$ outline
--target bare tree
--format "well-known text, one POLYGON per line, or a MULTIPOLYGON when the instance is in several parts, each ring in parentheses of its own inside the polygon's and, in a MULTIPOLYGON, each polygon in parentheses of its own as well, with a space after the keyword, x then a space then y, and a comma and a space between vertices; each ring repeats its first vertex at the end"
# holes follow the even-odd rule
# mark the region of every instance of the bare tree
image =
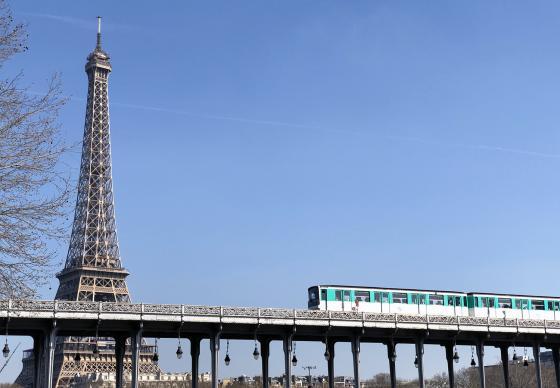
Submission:
MULTIPOLYGON (((38 289, 50 275, 50 262, 56 251, 56 244, 51 243, 65 235, 64 215, 69 194, 68 181, 60 172, 60 161, 67 148, 60 137, 56 121, 59 111, 65 100, 61 94, 60 83, 55 75, 49 83, 46 92, 41 95, 31 94, 27 88, 21 87, 22 73, 0 80, 0 298, 12 298, 35 297, 38 289)), ((24 25, 14 23, 10 10, 4 0, 0 0, 0 69, 12 56, 27 50, 25 44, 27 36, 24 25)))

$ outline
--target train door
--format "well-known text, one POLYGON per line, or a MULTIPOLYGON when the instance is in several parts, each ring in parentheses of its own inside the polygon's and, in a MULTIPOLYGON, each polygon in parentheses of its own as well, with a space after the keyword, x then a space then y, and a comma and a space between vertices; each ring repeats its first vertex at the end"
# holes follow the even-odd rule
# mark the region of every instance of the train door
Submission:
POLYGON ((381 311, 384 313, 391 313, 390 302, 389 292, 382 292, 381 295, 381 311))
POLYGON ((425 315, 427 311, 426 302, 426 295, 424 294, 418 293, 416 294, 412 294, 411 297, 411 304, 415 305, 416 306, 415 311, 417 314, 425 315))
POLYGON ((496 318, 497 316, 495 297, 491 296, 489 297, 482 297, 482 307, 486 309, 485 313, 487 314, 485 315, 491 318, 496 318))
POLYGON ((560 319, 560 312, 559 314, 560 308, 560 301, 556 300, 554 301, 550 301, 551 307, 552 312, 553 310, 553 319, 556 320, 560 319))
POLYGON ((353 305, 351 299, 351 291, 349 290, 343 290, 343 311, 352 311, 353 305))

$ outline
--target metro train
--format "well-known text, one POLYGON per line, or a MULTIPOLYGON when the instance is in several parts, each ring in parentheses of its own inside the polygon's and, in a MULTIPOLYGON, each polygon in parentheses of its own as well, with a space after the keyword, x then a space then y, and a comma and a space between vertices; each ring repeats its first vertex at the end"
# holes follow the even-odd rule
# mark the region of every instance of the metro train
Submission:
POLYGON ((308 308, 315 310, 350 311, 432 315, 507 318, 560 320, 560 297, 501 294, 431 290, 386 288, 378 287, 365 287, 334 285, 317 285, 308 288, 308 308))

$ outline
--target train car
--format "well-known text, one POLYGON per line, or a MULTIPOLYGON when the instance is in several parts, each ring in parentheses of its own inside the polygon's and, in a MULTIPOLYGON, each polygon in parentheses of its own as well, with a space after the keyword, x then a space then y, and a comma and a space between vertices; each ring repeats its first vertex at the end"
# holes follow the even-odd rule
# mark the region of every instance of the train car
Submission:
POLYGON ((313 309, 340 311, 350 311, 396 313, 462 316, 468 316, 469 312, 467 304, 467 294, 462 292, 429 290, 363 287, 335 285, 319 285, 308 288, 308 308, 313 309))
POLYGON ((470 316, 480 317, 507 318, 534 319, 542 319, 553 320, 560 319, 560 298, 558 297, 501 294, 479 293, 468 293, 467 302, 470 316))
POLYGON ((378 287, 365 287, 334 285, 319 285, 308 288, 308 308, 322 310, 397 313, 432 315, 533 319, 560 320, 560 297, 501 294, 431 290, 382 288, 378 287))

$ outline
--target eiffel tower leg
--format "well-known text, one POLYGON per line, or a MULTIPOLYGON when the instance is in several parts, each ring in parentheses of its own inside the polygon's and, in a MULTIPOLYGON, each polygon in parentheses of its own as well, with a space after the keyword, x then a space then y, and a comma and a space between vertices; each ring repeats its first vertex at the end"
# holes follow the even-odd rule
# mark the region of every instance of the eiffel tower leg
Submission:
POLYGON ((139 360, 140 350, 142 339, 142 328, 138 328, 133 334, 131 339, 132 345, 132 367, 131 374, 132 372, 131 384, 131 388, 138 388, 139 366, 139 360))
POLYGON ((191 364, 192 363, 191 373, 192 377, 191 388, 198 388, 199 363, 200 349, 200 338, 196 337, 192 337, 190 340, 191 364))
POLYGON ((53 322, 53 326, 50 331, 46 337, 46 346, 47 354, 46 371, 45 375, 46 381, 43 385, 47 388, 52 388, 53 384, 54 360, 57 333, 56 322, 57 321, 53 322))
POLYGON ((41 378, 42 361, 44 350, 44 346, 45 336, 41 334, 33 335, 33 355, 34 359, 33 382, 33 388, 38 388, 42 385, 40 380, 41 378))
POLYGON ((122 336, 118 336, 120 337, 115 337, 115 346, 116 368, 116 388, 124 388, 124 383, 123 379, 124 375, 124 360, 126 341, 126 337, 122 336))

